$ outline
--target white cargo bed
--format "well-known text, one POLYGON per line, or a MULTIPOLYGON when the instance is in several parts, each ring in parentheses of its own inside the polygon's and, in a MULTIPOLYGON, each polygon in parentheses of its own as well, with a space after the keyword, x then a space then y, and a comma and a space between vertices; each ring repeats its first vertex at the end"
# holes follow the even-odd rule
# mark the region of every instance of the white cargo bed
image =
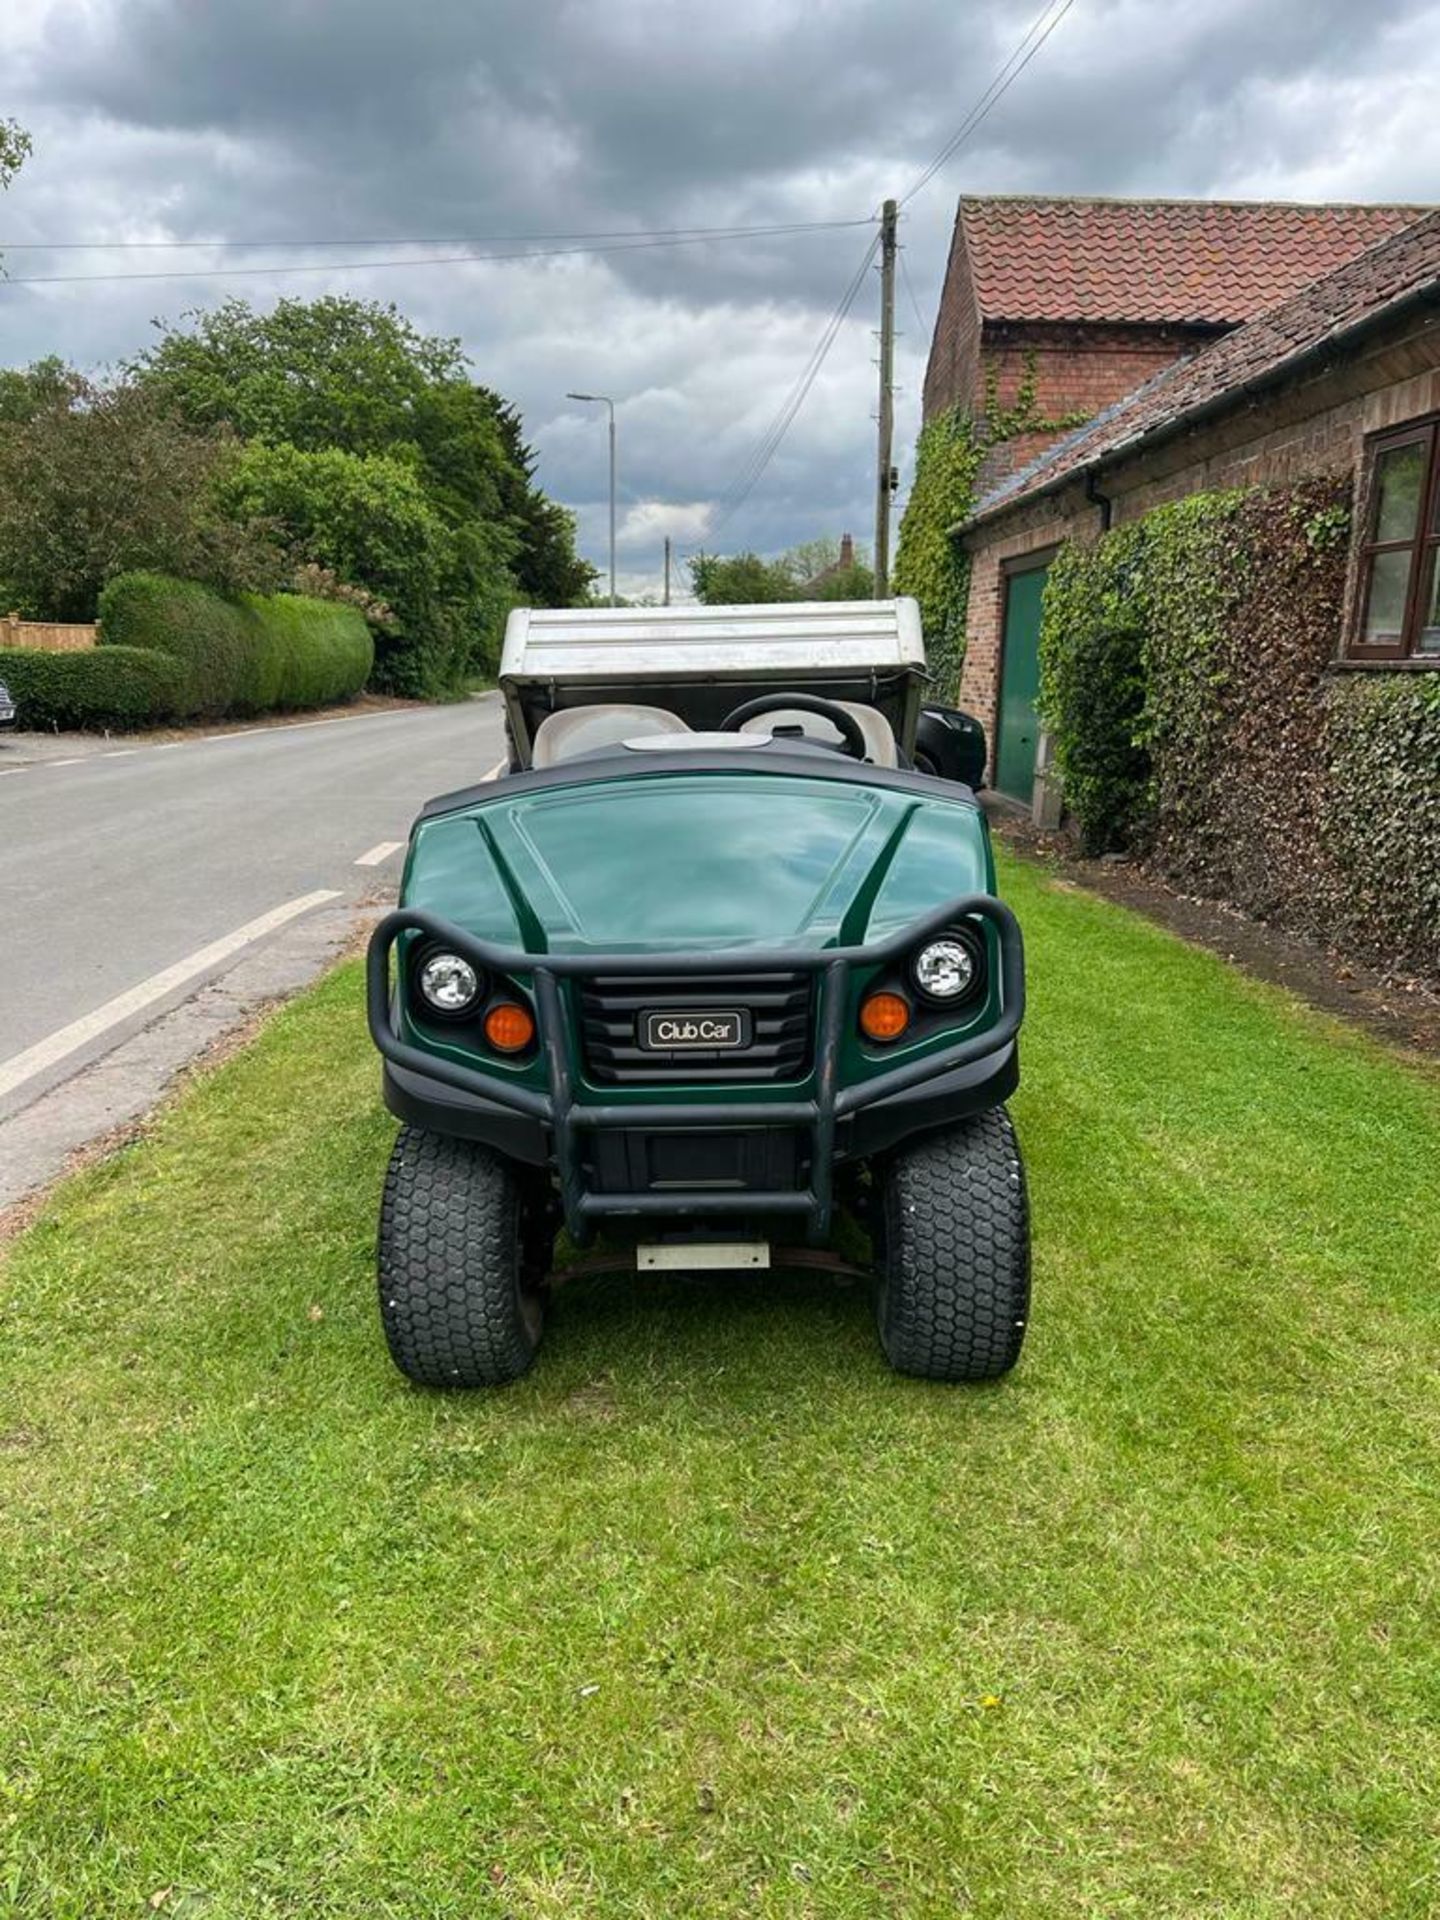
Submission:
POLYGON ((711 727, 748 696, 787 688, 871 704, 885 714, 903 747, 911 748, 925 668, 919 609, 913 598, 882 601, 789 603, 719 607, 595 608, 560 610, 516 609, 508 619, 499 678, 518 764, 528 766, 535 728, 547 713, 608 700, 631 700, 669 708, 697 728, 711 727))

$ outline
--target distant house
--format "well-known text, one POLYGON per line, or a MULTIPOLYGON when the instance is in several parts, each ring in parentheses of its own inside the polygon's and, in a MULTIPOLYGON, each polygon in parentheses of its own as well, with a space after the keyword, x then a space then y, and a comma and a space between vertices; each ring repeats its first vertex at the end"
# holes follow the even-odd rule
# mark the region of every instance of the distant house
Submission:
POLYGON ((856 565, 853 536, 847 531, 840 538, 838 558, 805 582, 799 590, 801 599, 823 597, 823 590, 833 581, 852 572, 856 565))

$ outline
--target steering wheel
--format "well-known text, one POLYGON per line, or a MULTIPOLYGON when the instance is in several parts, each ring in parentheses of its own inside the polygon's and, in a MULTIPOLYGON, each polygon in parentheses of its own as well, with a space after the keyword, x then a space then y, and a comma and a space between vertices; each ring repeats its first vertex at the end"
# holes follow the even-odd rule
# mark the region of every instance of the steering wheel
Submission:
POLYGON ((816 714, 826 719, 841 734, 841 750, 857 760, 864 761, 867 756, 867 744, 864 733, 853 715, 840 703, 819 696, 803 693, 775 693, 754 698, 733 709, 720 723, 719 732, 740 731, 744 722, 768 712, 797 711, 816 714))

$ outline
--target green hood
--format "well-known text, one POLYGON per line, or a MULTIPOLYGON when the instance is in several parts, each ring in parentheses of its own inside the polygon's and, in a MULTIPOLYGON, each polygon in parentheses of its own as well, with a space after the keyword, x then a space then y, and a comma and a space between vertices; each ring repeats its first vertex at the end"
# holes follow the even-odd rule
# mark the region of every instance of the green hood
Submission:
POLYGON ((950 896, 994 888, 984 817, 967 797, 929 797, 857 783, 789 775, 720 772, 665 775, 508 793, 421 822, 415 830, 401 904, 439 912, 484 939, 553 951, 703 949, 776 944, 827 945, 855 941, 890 934, 950 896))

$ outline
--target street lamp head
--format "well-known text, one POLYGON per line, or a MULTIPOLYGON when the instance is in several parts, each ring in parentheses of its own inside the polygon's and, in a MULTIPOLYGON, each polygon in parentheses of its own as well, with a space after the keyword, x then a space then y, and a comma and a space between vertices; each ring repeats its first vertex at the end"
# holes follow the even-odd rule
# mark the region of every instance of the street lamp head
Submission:
POLYGON ((585 393, 573 392, 567 392, 566 397, 574 400, 588 402, 595 400, 597 396, 585 393))

